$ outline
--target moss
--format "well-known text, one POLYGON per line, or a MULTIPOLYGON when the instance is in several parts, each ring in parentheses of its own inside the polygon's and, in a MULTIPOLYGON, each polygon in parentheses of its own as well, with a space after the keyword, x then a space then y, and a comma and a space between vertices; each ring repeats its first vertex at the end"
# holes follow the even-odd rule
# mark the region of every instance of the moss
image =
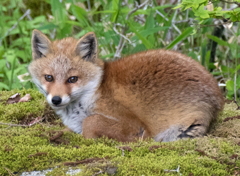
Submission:
POLYGON ((31 116, 36 117, 41 116, 45 113, 44 112, 46 105, 46 101, 43 95, 37 91, 29 89, 27 90, 23 89, 25 90, 14 90, 6 92, 7 91, 4 92, 0 91, 0 121, 3 122, 8 122, 17 123, 24 118, 31 116), (22 98, 25 94, 30 94, 32 98, 31 101, 27 102, 23 102, 15 104, 10 104, 6 105, 6 103, 7 99, 16 93, 20 93, 22 98))
MULTIPOLYGON (((116 141, 105 138, 95 139, 84 139, 81 135, 66 131, 56 140, 52 138, 65 128, 59 119, 52 121, 47 121, 28 127, 9 127, 5 125, 0 126, 0 175, 7 175, 9 171, 16 172, 18 176, 25 171, 42 170, 52 168, 54 169, 46 175, 67 175, 70 166, 72 170, 80 169, 83 171, 74 175, 97 175, 109 175, 115 173, 115 175, 180 175, 176 172, 169 172, 169 170, 174 170, 179 166, 182 175, 212 175, 234 175, 234 173, 239 171, 240 165, 238 158, 240 154, 239 138, 240 134, 240 120, 236 119, 225 122, 223 121, 226 117, 239 115, 240 111, 237 111, 235 104, 226 104, 224 110, 220 115, 218 119, 212 126, 208 136, 194 139, 182 140, 166 143, 154 142, 153 140, 147 141, 140 141, 133 143, 120 143, 116 141), (80 160, 82 164, 76 165, 80 160), (120 149, 124 149, 124 157, 122 150, 120 149)), ((31 113, 34 117, 43 116, 47 108, 45 98, 35 90, 23 90, 21 91, 1 92, 0 115, 0 121, 4 122, 19 123, 31 113), (9 97, 17 92, 21 93, 22 96, 29 92, 33 98, 31 102, 14 104, 5 106, 5 102, 9 97)))

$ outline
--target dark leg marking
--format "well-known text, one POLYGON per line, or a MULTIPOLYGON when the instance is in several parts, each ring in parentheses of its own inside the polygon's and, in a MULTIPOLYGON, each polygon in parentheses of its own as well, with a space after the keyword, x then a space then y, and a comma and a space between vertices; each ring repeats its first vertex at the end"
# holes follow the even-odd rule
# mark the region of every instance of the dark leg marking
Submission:
POLYGON ((183 131, 182 132, 178 137, 181 138, 193 138, 196 136, 189 135, 186 133, 191 133, 192 130, 196 130, 194 128, 202 125, 200 124, 194 124, 190 126, 189 127, 187 130, 183 131))
POLYGON ((140 136, 141 137, 142 136, 144 132, 144 128, 140 127, 139 133, 136 134, 136 136, 140 136))
POLYGON ((68 107, 66 107, 66 112, 68 116, 69 111, 68 107))

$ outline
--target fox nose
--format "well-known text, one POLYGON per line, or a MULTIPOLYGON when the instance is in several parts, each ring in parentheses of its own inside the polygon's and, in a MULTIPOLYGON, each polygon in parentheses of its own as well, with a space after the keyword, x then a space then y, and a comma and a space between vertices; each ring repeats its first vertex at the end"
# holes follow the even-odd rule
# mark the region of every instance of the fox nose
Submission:
POLYGON ((59 105, 60 104, 62 100, 61 97, 57 96, 54 96, 52 99, 52 103, 55 105, 59 105))

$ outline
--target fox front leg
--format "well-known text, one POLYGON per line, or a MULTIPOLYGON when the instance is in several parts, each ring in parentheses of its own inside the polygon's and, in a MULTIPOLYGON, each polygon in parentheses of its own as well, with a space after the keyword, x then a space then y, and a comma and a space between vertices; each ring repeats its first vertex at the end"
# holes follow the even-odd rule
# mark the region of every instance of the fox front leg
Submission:
POLYGON ((126 142, 135 141, 139 139, 145 139, 150 136, 148 136, 148 132, 140 125, 136 125, 136 124, 133 126, 122 122, 117 120, 110 119, 101 115, 94 115, 87 117, 83 122, 83 133, 82 133, 85 138, 97 138, 102 137, 104 136, 112 139, 116 139, 117 141, 126 142))

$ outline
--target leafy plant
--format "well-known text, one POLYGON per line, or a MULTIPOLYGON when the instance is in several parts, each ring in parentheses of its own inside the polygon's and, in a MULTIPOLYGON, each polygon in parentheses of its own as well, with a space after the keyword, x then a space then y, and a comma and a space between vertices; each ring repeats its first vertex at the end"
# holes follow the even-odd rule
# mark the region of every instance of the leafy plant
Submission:
POLYGON ((227 97, 229 98, 236 97, 239 87, 237 82, 239 69, 238 38, 240 33, 238 23, 240 16, 239 0, 229 2, 218 0, 182 0, 180 4, 170 3, 174 0, 168 0, 164 3, 156 0, 146 0, 139 4, 134 0, 128 0, 124 1, 116 0, 41 0, 37 1, 33 0, 19 0, 15 1, 1 0, 0 6, 0 90, 6 90, 28 88, 34 87, 27 75, 27 67, 31 59, 31 33, 34 28, 38 29, 49 36, 52 40, 59 39, 66 37, 72 37, 79 38, 88 32, 94 31, 98 37, 100 53, 100 57, 105 60, 117 59, 123 56, 148 49, 163 48, 176 50, 186 54, 194 59, 211 71, 213 75, 221 79, 222 85, 226 85, 228 90, 227 97), (213 34, 214 29, 219 25, 223 26, 222 28, 225 32, 222 38, 213 34), (212 53, 213 49, 212 42, 218 43, 215 59, 213 59, 212 53), (232 88, 232 81, 234 85, 232 88))

